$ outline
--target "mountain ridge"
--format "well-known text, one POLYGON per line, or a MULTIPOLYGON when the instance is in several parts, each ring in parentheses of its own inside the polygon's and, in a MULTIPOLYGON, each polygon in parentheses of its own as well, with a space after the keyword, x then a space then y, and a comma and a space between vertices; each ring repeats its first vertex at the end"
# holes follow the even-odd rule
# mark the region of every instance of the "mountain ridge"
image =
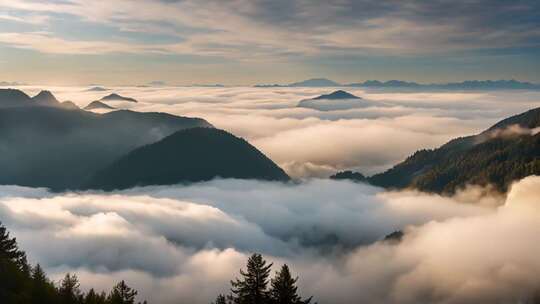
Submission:
POLYGON ((143 146, 130 152, 117 160, 108 167, 98 172, 84 188, 107 190, 125 189, 137 186, 160 185, 206 181, 216 178, 229 178, 252 179, 276 181, 286 181, 290 179, 285 172, 261 152, 246 141, 223 130, 212 128, 192 128, 176 132, 157 142, 143 146))
POLYGON ((0 154, 0 184, 8 184, 33 187, 46 187, 57 191, 77 188, 93 175, 95 171, 107 166, 119 157, 132 150, 143 145, 155 142, 179 130, 195 127, 214 127, 204 119, 177 116, 165 113, 145 112, 137 112, 126 110, 119 110, 104 114, 100 114, 73 108, 38 106, 24 92, 16 90, 0 90, 0 104, 9 105, 0 107, 0 146, 3 150, 0 154), (5 97, 15 96, 16 101, 5 97))
POLYGON ((354 87, 377 88, 415 89, 440 90, 540 90, 540 84, 522 81, 518 81, 513 79, 507 80, 467 80, 459 82, 435 83, 421 83, 398 80, 378 81, 380 80, 367 80, 363 82, 344 83, 340 83, 324 78, 316 78, 288 84, 257 84, 253 87, 265 88, 286 87, 354 87))
POLYGON ((122 101, 135 102, 133 103, 139 102, 135 99, 130 97, 125 97, 120 95, 116 93, 112 93, 108 95, 101 98, 99 101, 122 101))
POLYGON ((116 108, 109 105, 100 101, 96 101, 93 101, 83 108, 86 110, 104 109, 109 110, 116 109, 116 108))
POLYGON ((540 108, 536 108, 502 120, 479 134, 456 138, 435 149, 425 149, 419 150, 401 162, 386 171, 369 177, 365 179, 356 179, 354 175, 341 172, 330 177, 334 179, 345 176, 352 180, 365 181, 377 186, 396 189, 409 188, 417 189, 422 191, 446 194, 452 194, 468 185, 492 186, 499 192, 506 192, 513 181, 531 175, 540 175, 540 108))

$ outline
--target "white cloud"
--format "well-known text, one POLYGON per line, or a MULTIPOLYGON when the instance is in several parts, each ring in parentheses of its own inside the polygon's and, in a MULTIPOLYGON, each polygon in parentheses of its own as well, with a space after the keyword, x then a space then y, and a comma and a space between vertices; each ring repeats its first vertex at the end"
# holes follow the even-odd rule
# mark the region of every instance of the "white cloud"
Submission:
POLYGON ((530 295, 538 288, 540 264, 536 256, 539 249, 540 215, 537 202, 540 177, 529 177, 515 184, 506 199, 486 198, 498 202, 500 206, 463 202, 478 200, 477 191, 468 191, 453 198, 412 192, 385 192, 369 186, 342 181, 317 180, 293 185, 250 181, 220 180, 188 186, 154 187, 138 188, 111 194, 91 193, 51 194, 46 191, 20 188, 19 197, 0 197, 0 217, 27 251, 31 260, 40 262, 57 279, 66 271, 77 272, 85 287, 109 288, 116 280, 125 279, 140 291, 142 296, 154 303, 208 303, 218 293, 227 291, 229 282, 243 265, 250 252, 259 251, 278 265, 287 262, 300 277, 301 293, 315 295, 319 302, 346 303, 359 301, 367 303, 485 303, 494 301, 513 302, 530 295), (381 243, 369 244, 397 229, 405 229, 407 237, 399 244, 381 243), (44 198, 33 197, 40 192, 44 198))
POLYGON ((33 15, 21 17, 22 16, 17 16, 9 14, 0 14, 0 20, 15 21, 13 22, 25 23, 35 25, 42 25, 47 23, 49 19, 49 16, 45 15, 33 15))
MULTIPOLYGON (((154 34, 166 33, 179 38, 179 42, 161 46, 172 53, 218 56, 244 61, 281 59, 300 54, 306 56, 325 54, 395 54, 404 55, 437 53, 491 47, 505 48, 528 44, 531 38, 538 37, 538 31, 526 23, 510 26, 505 23, 495 22, 498 11, 504 13, 513 8, 506 5, 492 6, 493 14, 482 14, 480 19, 492 24, 488 27, 479 25, 476 3, 467 11, 467 5, 459 4, 445 7, 453 19, 441 18, 445 15, 429 6, 418 3, 402 4, 387 4, 359 3, 344 1, 319 3, 279 1, 273 5, 282 9, 276 10, 269 4, 243 0, 225 2, 213 1, 138 1, 136 5, 126 0, 100 2, 76 0, 57 2, 39 2, 24 0, 6 0, 0 3, 0 7, 10 10, 43 14, 55 14, 62 13, 74 16, 85 22, 103 24, 124 31, 154 34), (442 15, 435 22, 422 14, 423 10, 442 15)), ((63 40, 59 33, 45 45, 34 43, 26 45, 44 53, 56 53, 59 49, 49 45, 63 40)), ((85 48, 85 52, 93 51, 100 54, 100 41, 85 48)), ((119 51, 128 52, 148 52, 146 48, 135 47, 131 50, 127 46, 119 51)), ((80 54, 80 47, 71 47, 63 51, 80 54)), ((84 45, 83 41, 76 41, 74 45, 84 45)), ((519 13, 527 13, 526 8, 519 13)))

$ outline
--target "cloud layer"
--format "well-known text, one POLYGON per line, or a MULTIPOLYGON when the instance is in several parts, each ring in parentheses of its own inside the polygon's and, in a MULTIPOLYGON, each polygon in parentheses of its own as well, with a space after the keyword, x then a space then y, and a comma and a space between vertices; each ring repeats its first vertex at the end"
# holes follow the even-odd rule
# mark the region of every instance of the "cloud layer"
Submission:
POLYGON ((158 0, 138 0, 136 6, 130 0, 119 0, 100 3, 81 0, 2 0, 0 5, 0 46, 3 55, 2 70, 11 77, 10 81, 74 84, 102 81, 112 84, 160 79, 190 83, 224 82, 228 84, 254 84, 258 82, 293 82, 302 78, 324 76, 350 82, 371 79, 402 79, 430 82, 463 80, 463 78, 515 78, 538 82, 538 44, 540 36, 538 15, 539 5, 536 0, 502 1, 483 0, 459 1, 332 0, 328 1, 278 0, 184 0, 180 1, 158 0))
POLYGON ((76 271, 86 286, 109 287, 114 280, 123 278, 140 290, 143 297, 154 303, 207 303, 218 293, 228 291, 228 282, 237 272, 251 252, 260 252, 276 263, 288 263, 301 278, 301 293, 316 295, 317 301, 329 303, 363 302, 368 303, 463 303, 516 302, 533 294, 538 289, 540 264, 536 256, 540 232, 540 211, 538 204, 540 177, 529 177, 515 184, 506 198, 478 196, 479 191, 472 188, 451 198, 412 192, 384 192, 377 188, 343 181, 315 180, 299 184, 285 184, 248 181, 220 180, 189 186, 139 188, 113 194, 89 193, 52 194, 40 189, 3 187, 0 202, 0 217, 27 251, 32 261, 39 261, 58 280, 65 271, 76 271), (396 229, 404 229, 406 236, 399 244, 375 242, 396 229))
POLYGON ((61 19, 58 13, 70 17, 72 21, 90 28, 95 24, 107 26, 110 31, 126 39, 120 43, 112 43, 104 33, 91 41, 67 39, 60 30, 46 33, 38 33, 30 31, 10 32, 0 36, 1 41, 16 47, 31 48, 45 53, 98 54, 113 52, 156 52, 218 56, 246 60, 267 59, 273 57, 307 56, 323 53, 367 54, 379 52, 392 53, 426 53, 468 49, 491 48, 504 48, 533 45, 538 42, 538 17, 533 12, 539 9, 536 1, 521 1, 513 3, 483 1, 465 2, 461 1, 429 3, 418 1, 409 2, 348 0, 344 1, 218 1, 139 1, 135 8, 129 1, 116 1, 105 4, 76 0, 41 3, 24 0, 2 1, 1 7, 10 12, 0 19, 25 24, 51 24, 54 31, 54 19, 61 19), (151 34, 167 36, 171 42, 148 45, 151 34), (135 38, 128 33, 140 33, 135 38), (519 19, 511 18, 517 14, 521 15, 519 19))
MULTIPOLYGON (((267 88, 232 87, 218 88, 190 87, 113 87, 108 92, 87 92, 88 87, 46 87, 63 100, 71 100, 83 107, 93 101, 113 92, 138 99, 139 103, 121 102, 111 103, 114 107, 132 109, 138 111, 157 111, 204 118, 214 125, 246 139, 258 148, 294 177, 325 177, 344 169, 358 170, 367 175, 380 172, 399 162, 417 150, 438 147, 453 138, 477 133, 487 128, 500 119, 540 106, 540 92, 426 92, 352 89, 348 91, 366 100, 371 106, 357 109, 330 111, 321 111, 298 107, 298 101, 333 92, 333 88, 267 88)), ((22 87, 28 94, 35 94, 44 87, 22 87)))

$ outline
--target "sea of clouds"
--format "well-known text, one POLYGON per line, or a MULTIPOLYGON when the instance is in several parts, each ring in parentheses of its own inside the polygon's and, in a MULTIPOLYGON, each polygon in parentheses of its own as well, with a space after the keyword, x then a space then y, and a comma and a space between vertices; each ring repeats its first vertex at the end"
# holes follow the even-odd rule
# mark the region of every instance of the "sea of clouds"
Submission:
POLYGON ((408 191, 391 192, 364 184, 315 178, 327 176, 340 169, 356 169, 369 175, 384 170, 418 149, 435 147, 454 137, 478 133, 502 118, 540 106, 540 92, 427 92, 350 89, 351 93, 382 105, 341 111, 321 111, 295 107, 300 100, 331 92, 333 88, 287 88, 117 87, 107 92, 87 92, 87 87, 27 87, 20 88, 31 95, 48 88, 61 100, 71 100, 81 106, 112 92, 138 99, 139 103, 115 102, 113 106, 141 111, 158 111, 205 118, 214 125, 247 139, 300 181, 288 184, 239 180, 216 180, 198 184, 136 188, 117 192, 52 193, 46 189, 0 186, 0 219, 17 238, 33 263, 39 262, 56 281, 67 272, 77 272, 85 288, 109 289, 114 282, 123 279, 140 291, 140 298, 156 303, 209 303, 219 293, 228 293, 230 279, 237 275, 251 253, 259 252, 276 265, 287 263, 300 278, 300 293, 314 296, 319 303, 518 303, 540 290, 540 177, 528 177, 514 184, 506 197, 489 190, 470 186, 452 197, 408 191), (406 231, 401 243, 380 242, 384 237, 396 230, 406 231))
POLYGON ((437 147, 455 137, 478 133, 503 118, 540 106, 540 92, 526 91, 458 92, 453 91, 427 92, 384 90, 367 90, 347 87, 347 91, 364 99, 372 106, 347 110, 325 111, 297 107, 299 101, 329 93, 340 88, 306 88, 198 87, 111 87, 109 91, 101 92, 87 91, 89 87, 55 87, 25 86, 19 88, 31 95, 48 88, 61 100, 71 100, 81 107, 112 92, 138 99, 139 103, 121 102, 107 102, 112 106, 139 111, 157 111, 204 118, 215 126, 242 137, 258 148, 294 177, 326 177, 339 170, 352 169, 369 175, 383 171, 419 149, 437 147))
POLYGON ((300 183, 283 184, 279 183, 235 180, 219 180, 187 186, 164 186, 139 188, 118 192, 51 193, 46 190, 6 186, 0 188, 0 217, 28 254, 31 262, 40 262, 54 279, 59 281, 65 272, 77 272, 85 288, 107 289, 122 278, 140 291, 141 297, 156 303, 208 303, 220 292, 228 292, 230 279, 236 276, 251 252, 259 252, 276 265, 287 263, 300 278, 300 293, 314 296, 321 303, 516 303, 537 291, 540 286, 540 260, 537 255, 540 249, 540 177, 528 177, 514 184, 507 197, 485 195, 482 189, 471 187, 450 198, 412 191, 388 192, 371 186, 344 181, 314 179, 300 183), (384 237, 395 230, 406 231, 401 243, 380 242, 384 237))

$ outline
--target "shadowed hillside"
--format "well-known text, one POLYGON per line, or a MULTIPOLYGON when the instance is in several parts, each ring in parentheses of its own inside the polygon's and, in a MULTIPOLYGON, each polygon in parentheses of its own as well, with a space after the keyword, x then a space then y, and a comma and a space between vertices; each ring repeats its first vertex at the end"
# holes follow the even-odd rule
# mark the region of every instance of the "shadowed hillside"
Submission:
POLYGON ((124 110, 103 114, 97 114, 76 109, 65 109, 60 107, 38 106, 24 93, 14 90, 0 90, 0 103, 12 105, 0 109, 0 166, 2 170, 0 174, 0 184, 12 184, 37 187, 47 187, 57 190, 78 187, 98 170, 112 163, 115 159, 140 146, 155 142, 179 130, 195 127, 212 127, 209 123, 202 119, 182 117, 161 113, 142 113, 124 110))
MULTIPOLYGON (((418 151, 404 161, 383 173, 377 174, 367 179, 368 183, 387 188, 400 188, 411 187, 424 191, 450 194, 469 184, 486 186, 493 185, 498 191, 505 192, 512 182, 529 175, 540 175, 540 111, 540 107, 505 119, 478 135, 454 139, 437 149, 423 150, 418 151)), ((363 179, 357 179, 349 173, 350 178, 354 180, 363 181, 363 179)), ((332 178, 343 177, 339 173, 332 178)))
POLYGON ((217 177, 228 178, 251 179, 285 181, 289 179, 285 172, 258 150, 246 141, 222 130, 207 128, 194 128, 177 132, 156 143, 139 148, 129 153, 104 170, 98 173, 88 185, 88 188, 111 190, 143 185, 162 185, 189 182, 207 181, 217 177))

